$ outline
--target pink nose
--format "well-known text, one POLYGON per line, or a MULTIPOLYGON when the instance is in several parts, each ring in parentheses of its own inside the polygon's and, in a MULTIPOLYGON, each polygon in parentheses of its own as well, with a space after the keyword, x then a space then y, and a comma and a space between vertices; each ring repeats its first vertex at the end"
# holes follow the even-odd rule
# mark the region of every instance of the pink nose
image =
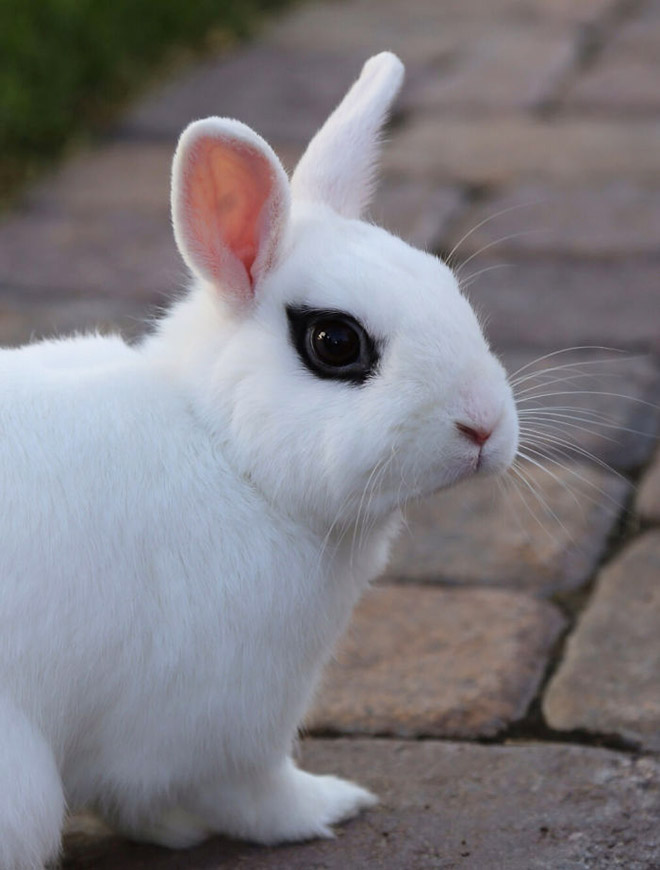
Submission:
POLYGON ((483 446, 490 437, 492 433, 492 430, 470 426, 470 425, 457 422, 455 425, 461 433, 478 446, 483 446))

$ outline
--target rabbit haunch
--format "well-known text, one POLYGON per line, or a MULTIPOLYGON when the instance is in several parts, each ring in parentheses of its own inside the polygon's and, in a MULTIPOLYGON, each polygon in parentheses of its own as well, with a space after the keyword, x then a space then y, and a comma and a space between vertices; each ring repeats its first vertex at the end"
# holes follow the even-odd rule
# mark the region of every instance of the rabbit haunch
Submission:
POLYGON ((290 760, 291 747, 319 674, 365 585, 382 570, 403 503, 475 472, 504 470, 517 450, 517 419, 504 371, 490 353, 472 311, 446 265, 358 218, 368 202, 381 126, 402 79, 402 64, 387 52, 368 61, 361 76, 310 145, 290 183, 276 156, 259 136, 237 121, 215 118, 194 123, 182 134, 173 165, 172 200, 175 237, 194 278, 190 291, 140 344, 130 347, 116 337, 70 337, 0 353, 0 471, 5 497, 0 522, 0 868, 12 870, 38 869, 58 851, 65 808, 91 807, 126 835, 179 847, 219 832, 267 843, 330 835, 330 827, 375 802, 371 793, 347 781, 304 773, 290 760), (290 324, 292 310, 301 316, 298 346, 290 324))

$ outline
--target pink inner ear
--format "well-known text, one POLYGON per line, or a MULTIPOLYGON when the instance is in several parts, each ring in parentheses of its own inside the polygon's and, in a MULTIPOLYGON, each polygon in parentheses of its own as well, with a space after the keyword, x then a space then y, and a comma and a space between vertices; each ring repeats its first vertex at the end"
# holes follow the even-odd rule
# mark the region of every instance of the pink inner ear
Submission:
POLYGON ((259 152, 246 144, 203 137, 194 146, 185 179, 185 196, 189 219, 189 240, 210 276, 221 286, 234 270, 226 253, 232 254, 244 267, 251 292, 254 288, 254 277, 250 272, 259 252, 263 210, 272 193, 273 177, 269 164, 259 152))

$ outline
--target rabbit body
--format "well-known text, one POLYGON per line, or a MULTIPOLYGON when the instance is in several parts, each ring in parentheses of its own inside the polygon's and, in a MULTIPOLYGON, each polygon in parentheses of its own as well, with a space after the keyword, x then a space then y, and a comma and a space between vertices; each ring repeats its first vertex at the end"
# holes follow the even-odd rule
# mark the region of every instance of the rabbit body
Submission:
POLYGON ((58 851, 65 808, 91 807, 126 835, 174 846, 188 846, 216 831, 267 843, 330 835, 330 826, 376 801, 370 793, 349 781, 301 772, 291 759, 291 747, 321 670, 365 585, 383 569, 402 504, 477 471, 504 469, 516 452, 517 426, 510 389, 450 271, 440 261, 357 219, 365 199, 377 130, 400 83, 401 66, 391 54, 370 60, 360 79, 310 147, 292 180, 293 206, 286 177, 266 143, 238 122, 215 118, 193 125, 182 137, 173 172, 174 229, 181 252, 195 275, 194 286, 145 340, 132 348, 116 337, 76 337, 0 352, 0 478, 4 495, 0 524, 0 869, 37 870, 58 851), (353 144, 353 173, 323 152, 345 152, 346 136, 353 144))
MULTIPOLYGON (((93 806, 124 831, 175 845, 213 829, 264 841, 323 833, 337 816, 330 802, 315 819, 232 819, 221 812, 224 788, 238 801, 234 779, 271 775, 286 756, 322 663, 346 621, 364 582, 384 566, 390 518, 378 523, 357 552, 349 535, 336 546, 268 501, 249 480, 235 472, 212 433, 201 422, 185 390, 138 349, 104 346, 106 339, 80 340, 81 367, 75 367, 76 340, 0 354, 0 400, 3 491, 10 494, 2 515, 0 681, 9 711, 17 711, 38 730, 38 741, 47 743, 61 778, 69 807, 93 806), (157 831, 161 815, 179 806, 199 813, 199 828, 157 831), (107 359, 89 366, 90 349, 107 359)), ((19 733, 0 750, 17 760, 32 756, 35 735, 19 733)), ((40 804, 45 783, 39 777, 26 783, 40 804)), ((356 807, 369 802, 367 793, 352 786, 356 807)), ((1 804, 18 799, 13 789, 3 789, 1 804)), ((58 799, 54 835, 58 840, 62 799, 58 799)), ((25 835, 32 840, 28 814, 25 835)))

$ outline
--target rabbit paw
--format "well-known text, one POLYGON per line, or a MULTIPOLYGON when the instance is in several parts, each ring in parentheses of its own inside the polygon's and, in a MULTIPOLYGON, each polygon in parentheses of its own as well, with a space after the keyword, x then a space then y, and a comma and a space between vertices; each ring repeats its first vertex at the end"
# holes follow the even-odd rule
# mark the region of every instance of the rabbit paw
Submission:
POLYGON ((249 837, 265 844, 275 844, 283 842, 304 840, 320 837, 329 838, 333 836, 332 826, 356 816, 361 810, 377 803, 376 797, 368 791, 353 783, 330 775, 313 775, 298 769, 291 765, 286 774, 273 790, 263 794, 254 831, 247 832, 249 837))
POLYGON ((375 805, 378 799, 367 790, 351 782, 329 775, 314 775, 298 769, 290 758, 275 771, 235 786, 213 800, 213 820, 208 822, 219 832, 268 845, 324 837, 333 837, 332 825, 345 821, 357 815, 361 810, 375 805))
POLYGON ((312 837, 333 837, 332 825, 343 822, 356 816, 361 810, 374 806, 379 801, 371 792, 349 781, 330 775, 312 775, 301 771, 297 771, 305 780, 297 785, 298 791, 291 807, 291 813, 286 825, 291 827, 291 833, 281 832, 288 839, 306 839, 312 837))

